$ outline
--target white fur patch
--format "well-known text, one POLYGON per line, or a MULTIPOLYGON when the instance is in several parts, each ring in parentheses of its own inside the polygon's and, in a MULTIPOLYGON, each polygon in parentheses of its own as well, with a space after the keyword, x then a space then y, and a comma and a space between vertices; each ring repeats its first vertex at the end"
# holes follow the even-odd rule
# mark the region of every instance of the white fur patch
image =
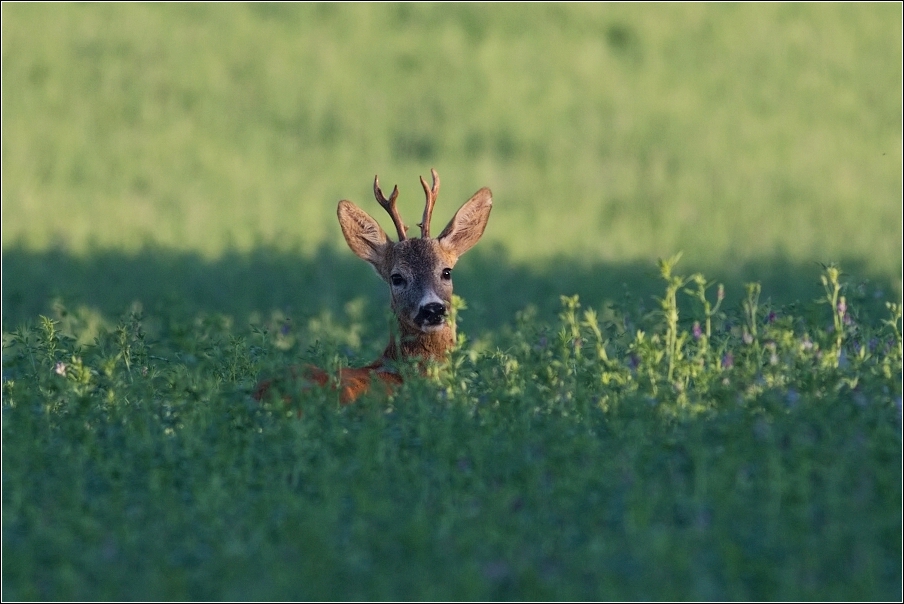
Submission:
POLYGON ((437 296, 435 292, 431 290, 422 298, 419 304, 419 309, 423 308, 429 304, 436 303, 443 305, 445 308, 445 303, 442 299, 437 296))

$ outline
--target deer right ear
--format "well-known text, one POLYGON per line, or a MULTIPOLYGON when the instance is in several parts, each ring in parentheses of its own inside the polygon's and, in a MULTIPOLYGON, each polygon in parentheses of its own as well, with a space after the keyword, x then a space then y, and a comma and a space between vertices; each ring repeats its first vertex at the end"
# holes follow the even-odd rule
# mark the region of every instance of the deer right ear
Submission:
POLYGON ((389 238, 379 225, 373 218, 350 201, 344 200, 339 202, 337 212, 340 226, 347 243, 352 251, 359 257, 373 265, 379 273, 379 267, 383 262, 386 251, 390 244, 389 238))
POLYGON ((490 189, 482 188, 469 199, 456 213, 450 222, 437 238, 442 246, 457 257, 461 256, 479 240, 485 230, 492 207, 492 195, 490 189))

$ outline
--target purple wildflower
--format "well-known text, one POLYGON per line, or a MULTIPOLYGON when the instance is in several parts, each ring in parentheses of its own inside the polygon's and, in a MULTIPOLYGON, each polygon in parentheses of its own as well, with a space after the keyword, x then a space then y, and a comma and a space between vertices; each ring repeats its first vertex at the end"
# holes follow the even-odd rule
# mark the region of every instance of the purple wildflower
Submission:
POLYGON ((766 319, 767 323, 771 324, 775 322, 777 315, 774 311, 770 311, 766 319))
POLYGON ((636 370, 639 366, 640 362, 639 356, 632 354, 629 358, 629 365, 632 370, 636 370))
POLYGON ((702 336, 702 330, 699 322, 695 321, 693 325, 692 334, 693 332, 693 337, 697 340, 699 340, 702 336))
POLYGON ((733 367, 734 360, 731 352, 726 352, 722 358, 721 363, 723 369, 727 369, 733 367))

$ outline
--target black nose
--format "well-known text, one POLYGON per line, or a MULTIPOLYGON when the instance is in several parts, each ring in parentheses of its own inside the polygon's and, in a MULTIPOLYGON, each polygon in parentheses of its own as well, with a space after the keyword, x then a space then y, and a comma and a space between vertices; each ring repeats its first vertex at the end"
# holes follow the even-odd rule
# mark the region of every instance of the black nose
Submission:
POLYGON ((422 306, 419 312, 419 317, 423 323, 433 325, 441 323, 446 315, 446 308, 444 304, 434 302, 422 306))

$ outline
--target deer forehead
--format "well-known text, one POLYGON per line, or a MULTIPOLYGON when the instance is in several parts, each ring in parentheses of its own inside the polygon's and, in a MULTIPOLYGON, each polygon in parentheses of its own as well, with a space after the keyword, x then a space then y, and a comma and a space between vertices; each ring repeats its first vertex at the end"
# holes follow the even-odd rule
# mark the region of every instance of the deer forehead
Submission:
POLYGON ((393 244, 387 255, 386 270, 390 274, 394 271, 403 271, 413 276, 422 275, 434 275, 439 270, 453 267, 457 259, 454 255, 449 252, 435 239, 410 239, 393 244))

